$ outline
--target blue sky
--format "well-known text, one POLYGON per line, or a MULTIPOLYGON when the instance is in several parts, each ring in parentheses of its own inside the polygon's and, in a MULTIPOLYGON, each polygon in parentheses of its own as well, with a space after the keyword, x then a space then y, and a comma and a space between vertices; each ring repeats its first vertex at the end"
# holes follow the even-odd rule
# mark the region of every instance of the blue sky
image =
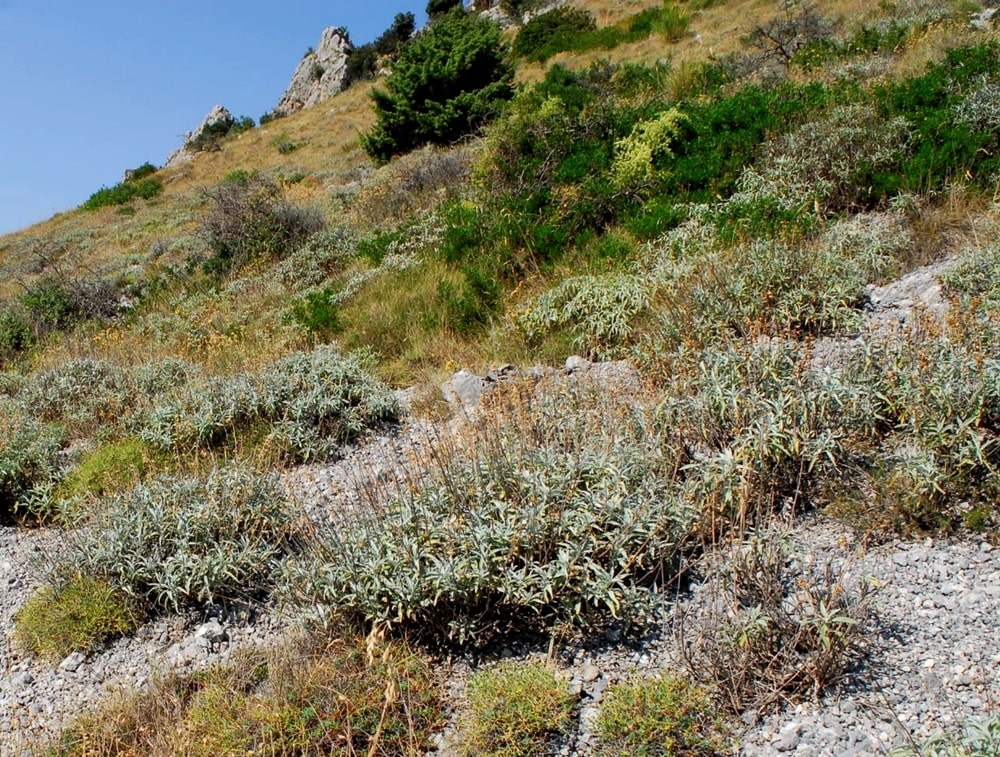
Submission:
POLYGON ((256 120, 276 104, 304 51, 317 43, 325 26, 347 26, 356 45, 372 40, 391 24, 396 12, 413 11, 422 26, 426 0, 347 0, 266 2, 255 0, 0 0, 0 234, 11 232, 79 204, 98 188, 119 182, 124 170, 149 161, 161 166, 168 154, 216 103, 256 120))

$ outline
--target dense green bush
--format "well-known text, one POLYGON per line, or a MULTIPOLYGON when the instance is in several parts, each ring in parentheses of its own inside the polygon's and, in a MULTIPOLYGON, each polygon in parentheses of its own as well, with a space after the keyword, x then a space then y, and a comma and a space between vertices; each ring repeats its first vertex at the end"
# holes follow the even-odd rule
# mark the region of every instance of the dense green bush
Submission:
POLYGON ((31 330, 24 317, 13 308, 8 307, 0 311, 0 362, 12 360, 30 347, 34 340, 31 330))
POLYGON ((596 24, 591 14, 585 10, 568 5, 560 5, 551 10, 533 17, 520 28, 513 44, 513 52, 517 55, 533 60, 542 61, 562 50, 570 49, 574 43, 574 38, 596 29, 596 24))
POLYGON ((91 195, 82 205, 82 209, 89 211, 112 205, 124 205, 137 198, 149 200, 161 193, 163 189, 163 183, 157 178, 143 178, 141 179, 131 179, 111 187, 103 187, 91 195))
POLYGON ((513 44, 513 53, 529 60, 542 62, 562 51, 584 51, 594 49, 610 49, 622 44, 642 40, 655 33, 662 35, 668 41, 677 41, 686 33, 691 19, 690 15, 668 0, 664 0, 662 5, 648 8, 616 25, 597 28, 591 14, 584 10, 565 5, 559 6, 533 17, 522 26, 513 44))
POLYGON ((310 236, 323 228, 324 220, 320 211, 296 206, 286 201, 279 185, 262 174, 240 176, 224 182, 207 194, 212 206, 209 215, 202 221, 201 232, 214 255, 205 264, 211 273, 221 274, 258 260, 274 260, 289 255, 310 236))
POLYGON ((977 126, 977 118, 971 118, 984 80, 1000 74, 1000 43, 992 42, 949 50, 944 61, 930 65, 926 74, 880 86, 875 93, 875 101, 886 117, 903 117, 911 124, 910 151, 893 176, 883 180, 889 190, 898 187, 911 191, 938 190, 958 178, 992 189, 1000 169, 1000 151, 996 150, 997 138, 996 130, 977 126))
POLYGON ((403 47, 383 90, 375 90, 372 95, 377 122, 372 131, 362 137, 363 147, 370 157, 379 162, 386 162, 392 157, 428 143, 447 145, 478 131, 497 114, 499 106, 512 96, 512 68, 506 60, 499 29, 487 20, 469 16, 460 8, 438 19, 426 30, 403 47))
POLYGON ((42 657, 58 660, 75 651, 89 652, 96 645, 131 632, 140 624, 143 614, 137 603, 113 588, 105 580, 91 576, 76 575, 54 587, 43 587, 27 600, 15 617, 15 638, 28 651, 42 657))
POLYGON ((406 44, 414 34, 415 28, 415 17, 413 13, 397 13, 390 27, 372 42, 355 47, 351 51, 347 61, 347 70, 350 81, 374 77, 376 72, 375 67, 380 56, 395 56, 398 52, 400 47, 406 44))
POLYGON ((290 317, 295 323, 308 332, 322 339, 330 337, 339 328, 338 302, 334 292, 329 286, 306 292, 300 300, 293 304, 290 310, 290 317))

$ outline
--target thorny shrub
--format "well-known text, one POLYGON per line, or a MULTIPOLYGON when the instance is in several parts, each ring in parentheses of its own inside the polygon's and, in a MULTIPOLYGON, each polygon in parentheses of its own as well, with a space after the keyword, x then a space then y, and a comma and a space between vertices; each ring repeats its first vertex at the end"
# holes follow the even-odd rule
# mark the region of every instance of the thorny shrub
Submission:
POLYGON ((688 675, 714 688, 721 706, 738 715, 750 710, 761 714, 789 702, 817 696, 826 688, 840 681, 864 655, 868 634, 873 584, 868 580, 849 581, 843 570, 830 563, 815 565, 794 551, 784 535, 769 529, 752 535, 746 542, 734 544, 730 553, 712 572, 711 590, 706 598, 694 600, 694 607, 679 612, 678 634, 688 675))
POLYGON ((310 236, 323 228, 324 220, 321 211, 295 206, 284 199, 280 186, 262 174, 246 174, 221 184, 207 193, 212 208, 202 223, 201 231, 213 254, 205 266, 212 272, 222 274, 257 260, 275 260, 289 255, 310 236))

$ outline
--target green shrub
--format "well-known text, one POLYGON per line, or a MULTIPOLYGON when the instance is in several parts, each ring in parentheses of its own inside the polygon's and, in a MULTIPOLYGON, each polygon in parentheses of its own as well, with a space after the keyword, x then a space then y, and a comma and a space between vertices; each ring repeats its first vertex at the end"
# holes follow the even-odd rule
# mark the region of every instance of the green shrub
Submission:
POLYGON ((714 755, 721 753, 723 747, 717 715, 705 690, 681 678, 668 675, 660 679, 640 680, 612 687, 602 701, 597 723, 599 744, 596 754, 619 757, 652 757, 714 755))
POLYGON ((596 24, 591 14, 585 10, 566 5, 561 5, 544 13, 534 16, 520 28, 513 44, 513 52, 517 55, 539 61, 543 61, 560 51, 573 48, 575 36, 595 30, 596 24))
POLYGON ((93 514, 86 528, 53 565, 54 576, 80 573, 101 579, 155 611, 176 611, 183 607, 236 599, 258 598, 269 593, 276 564, 294 548, 295 531, 280 485, 274 476, 262 477, 235 466, 212 471, 204 480, 189 478, 163 478, 139 484, 127 493, 112 498, 103 509, 93 514))
POLYGON ((84 455, 60 483, 57 493, 60 498, 71 499, 87 496, 99 498, 123 493, 147 478, 157 465, 155 453, 147 444, 137 439, 127 439, 120 442, 107 443, 84 455))
POLYGON ((457 9, 463 8, 460 0, 428 0, 425 10, 426 14, 431 20, 436 21, 447 15, 457 9))
POLYGON ((658 598, 653 587, 671 579, 673 557, 691 522, 691 511, 679 505, 673 494, 673 473, 665 441, 625 404, 581 388, 542 396, 532 408, 521 407, 515 396, 496 410, 469 451, 442 459, 416 488, 397 492, 388 506, 373 504, 369 510, 325 535, 325 548, 317 556, 291 567, 285 583, 299 600, 340 610, 375 625, 411 630, 438 641, 480 643, 509 628, 546 629, 557 622, 596 627, 615 619, 632 626, 644 624, 658 598))
POLYGON ((129 633, 139 626, 144 617, 138 604, 100 578, 77 574, 55 587, 44 587, 31 596, 14 617, 15 639, 28 651, 41 657, 59 659, 74 651, 89 652, 98 644, 129 633))
POLYGON ((44 279, 31 285, 21 297, 20 302, 24 309, 34 337, 37 339, 46 335, 51 331, 67 328, 79 315, 79 307, 63 283, 48 279, 44 279))
POLYGON ((477 671, 468 680, 469 707, 462 729, 461 754, 471 757, 530 757, 548 753, 552 741, 568 728, 574 700, 565 683, 557 679, 549 668, 537 663, 522 663, 477 671))
POLYGON ((147 178, 158 170, 158 167, 148 161, 137 168, 126 171, 126 182, 138 182, 147 178))
POLYGON ((290 311, 290 317, 296 324, 310 333, 321 338, 328 338, 339 329, 339 307, 335 292, 328 286, 321 289, 307 292, 298 302, 294 303, 290 311))
POLYGON ((82 209, 90 211, 113 205, 124 205, 137 198, 149 200, 161 193, 163 189, 163 183, 157 178, 144 178, 142 179, 131 179, 111 187, 103 187, 94 193, 81 205, 82 209))
POLYGON ((23 316, 11 308, 0 310, 0 361, 8 361, 15 358, 31 346, 33 339, 31 331, 23 316))
POLYGON ((926 74, 882 86, 875 91, 876 101, 887 117, 904 117, 910 124, 910 150, 898 173, 889 183, 896 182, 908 191, 924 191, 940 189, 958 178, 991 190, 1000 171, 1000 153, 996 149, 996 132, 989 129, 980 129, 971 118, 982 81, 1000 74, 1000 46, 995 41, 949 50, 944 61, 930 65, 926 74), (973 108, 967 114, 962 110, 968 107, 973 108))
POLYGON ((377 122, 372 131, 362 137, 362 145, 371 159, 381 162, 425 144, 450 144, 480 129, 495 116, 500 105, 512 96, 512 69, 505 59, 499 29, 484 19, 469 16, 460 8, 437 19, 425 32, 403 47, 383 90, 375 90, 372 95, 377 122))
POLYGON ((801 85, 785 82, 773 87, 745 86, 733 92, 721 93, 712 78, 720 75, 716 69, 708 69, 702 74, 709 83, 710 98, 691 98, 680 107, 684 117, 681 135, 674 142, 670 179, 666 189, 678 194, 681 199, 700 202, 713 202, 731 195, 745 167, 754 163, 761 145, 769 138, 789 131, 826 107, 830 94, 822 85, 814 83, 801 85))
POLYGON ((280 187, 269 179, 259 174, 240 174, 226 180, 207 194, 212 204, 209 216, 202 221, 201 232, 213 254, 206 266, 211 273, 221 274, 259 260, 271 261, 287 256, 313 234, 321 230, 324 224, 322 214, 317 210, 298 207, 284 200, 280 187))
POLYGON ((658 33, 671 42, 679 41, 686 34, 690 24, 691 16, 669 0, 664 0, 663 4, 644 10, 629 20, 628 27, 627 41, 631 41, 644 38, 654 33, 658 33))
POLYGON ((639 41, 655 33, 661 35, 669 42, 679 41, 686 33, 690 24, 691 16, 668 0, 664 0, 662 5, 646 9, 617 25, 597 28, 591 14, 584 10, 565 6, 560 6, 533 17, 520 29, 513 46, 513 53, 529 60, 542 62, 562 51, 583 51, 595 49, 612 49, 624 43, 639 41))

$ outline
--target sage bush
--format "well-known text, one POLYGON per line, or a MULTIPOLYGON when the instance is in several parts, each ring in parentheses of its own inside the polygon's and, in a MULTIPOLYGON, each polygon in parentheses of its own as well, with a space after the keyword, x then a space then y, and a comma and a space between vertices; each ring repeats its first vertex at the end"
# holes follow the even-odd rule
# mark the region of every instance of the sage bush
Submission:
POLYGON ((111 499, 89 516, 52 571, 55 581, 75 573, 99 577, 121 592, 155 611, 174 611, 187 607, 235 599, 259 598, 269 593, 277 563, 296 548, 296 531, 277 476, 262 476, 237 465, 212 470, 205 478, 164 477, 138 485, 128 492, 111 499))
POLYGON ((400 411, 390 388, 372 376, 370 359, 360 354, 344 355, 331 346, 321 346, 308 353, 294 353, 278 361, 269 369, 253 374, 203 378, 184 385, 175 396, 167 396, 150 411, 140 432, 140 437, 168 451, 190 447, 214 448, 239 442, 242 435, 252 441, 266 439, 285 459, 296 462, 323 459, 376 423, 395 419, 400 411))
POLYGON ((326 533, 315 558, 288 567, 285 583, 299 601, 319 604, 383 628, 411 629, 436 641, 463 644, 484 642, 494 634, 511 628, 543 630, 557 623, 594 627, 611 622, 640 626, 650 617, 658 601, 657 588, 673 579, 680 547, 694 516, 672 493, 672 460, 661 451, 664 440, 636 407, 577 388, 548 394, 506 397, 463 449, 433 456, 428 476, 412 487, 402 486, 386 505, 372 501, 364 513, 326 533))

